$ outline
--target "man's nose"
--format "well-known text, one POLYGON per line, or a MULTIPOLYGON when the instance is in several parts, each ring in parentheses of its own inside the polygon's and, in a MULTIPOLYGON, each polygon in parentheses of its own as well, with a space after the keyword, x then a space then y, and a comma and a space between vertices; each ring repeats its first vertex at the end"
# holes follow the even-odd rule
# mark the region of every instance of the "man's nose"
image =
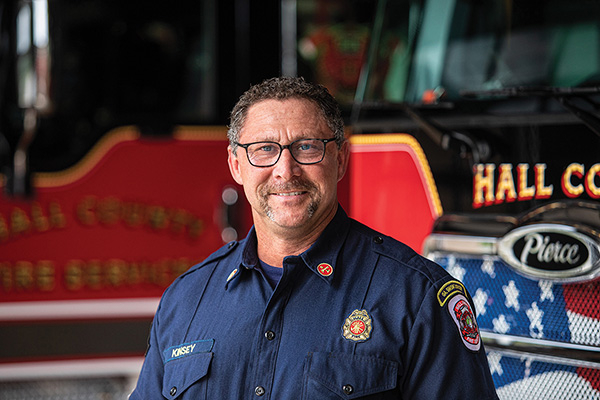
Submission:
POLYGON ((283 178, 284 180, 288 180, 295 176, 299 176, 301 173, 301 169, 300 165, 293 157, 289 148, 282 149, 279 161, 275 164, 273 172, 276 176, 283 178))

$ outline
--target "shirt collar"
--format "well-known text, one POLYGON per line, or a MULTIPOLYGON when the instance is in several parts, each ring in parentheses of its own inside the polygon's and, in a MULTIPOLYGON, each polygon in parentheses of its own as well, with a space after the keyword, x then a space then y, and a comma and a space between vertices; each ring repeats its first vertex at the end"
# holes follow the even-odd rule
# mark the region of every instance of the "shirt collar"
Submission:
MULTIPOLYGON (((330 284, 336 272, 337 266, 338 255, 346 238, 350 225, 350 219, 339 203, 338 208, 334 217, 313 245, 299 256, 310 270, 330 284)), ((244 241, 242 253, 242 266, 246 269, 253 269, 258 265, 257 246, 257 236, 253 225, 244 241)))
POLYGON ((338 208, 334 217, 314 244, 300 256, 308 267, 311 270, 330 284, 335 274, 339 269, 337 265, 338 256, 344 243, 350 227, 350 219, 339 203, 338 208))
POLYGON ((243 270, 253 269, 258 265, 258 261, 256 245, 257 241, 254 226, 252 226, 246 238, 240 241, 240 250, 237 252, 241 251, 241 255, 237 255, 233 264, 235 267, 228 275, 225 285, 226 290, 235 285, 241 275, 243 270))
POLYGON ((242 266, 248 269, 254 269, 258 265, 257 246, 257 238, 255 228, 256 227, 252 226, 245 240, 242 255, 242 266))

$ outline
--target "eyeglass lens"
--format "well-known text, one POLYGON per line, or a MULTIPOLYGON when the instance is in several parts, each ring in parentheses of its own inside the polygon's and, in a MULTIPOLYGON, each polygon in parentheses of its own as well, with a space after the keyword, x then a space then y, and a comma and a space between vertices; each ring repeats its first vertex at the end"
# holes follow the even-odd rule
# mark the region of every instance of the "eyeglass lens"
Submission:
POLYGON ((256 166, 269 166, 275 164, 279 158, 283 148, 288 148, 296 161, 305 164, 318 163, 323 159, 325 151, 325 143, 317 139, 303 139, 294 142, 287 146, 283 146, 274 142, 260 142, 250 144, 247 148, 249 161, 256 166))

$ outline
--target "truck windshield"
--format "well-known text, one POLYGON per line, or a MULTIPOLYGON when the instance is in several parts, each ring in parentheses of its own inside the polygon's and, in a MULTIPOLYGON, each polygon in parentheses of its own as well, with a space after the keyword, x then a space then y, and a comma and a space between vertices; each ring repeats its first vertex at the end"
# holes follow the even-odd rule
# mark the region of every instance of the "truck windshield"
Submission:
POLYGON ((371 49, 363 78, 356 95, 356 102, 382 101, 419 103, 440 99, 450 101, 457 101, 465 91, 491 91, 505 88, 542 86, 549 87, 590 87, 600 84, 600 2, 585 0, 491 0, 487 1, 469 0, 381 0, 378 6, 373 32, 371 49))

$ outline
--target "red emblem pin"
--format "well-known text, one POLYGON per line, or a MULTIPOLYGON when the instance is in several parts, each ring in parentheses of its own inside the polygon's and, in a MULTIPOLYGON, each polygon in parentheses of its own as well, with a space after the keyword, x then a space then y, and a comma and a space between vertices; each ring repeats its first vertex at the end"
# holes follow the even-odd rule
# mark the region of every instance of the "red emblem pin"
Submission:
POLYGON ((361 320, 355 320, 350 324, 350 328, 349 328, 353 335, 358 336, 362 335, 365 331, 366 327, 365 323, 361 320))
POLYGON ((317 266, 317 268, 318 272, 323 276, 328 277, 326 276, 330 276, 333 272, 333 270, 332 266, 326 263, 322 263, 317 266))

